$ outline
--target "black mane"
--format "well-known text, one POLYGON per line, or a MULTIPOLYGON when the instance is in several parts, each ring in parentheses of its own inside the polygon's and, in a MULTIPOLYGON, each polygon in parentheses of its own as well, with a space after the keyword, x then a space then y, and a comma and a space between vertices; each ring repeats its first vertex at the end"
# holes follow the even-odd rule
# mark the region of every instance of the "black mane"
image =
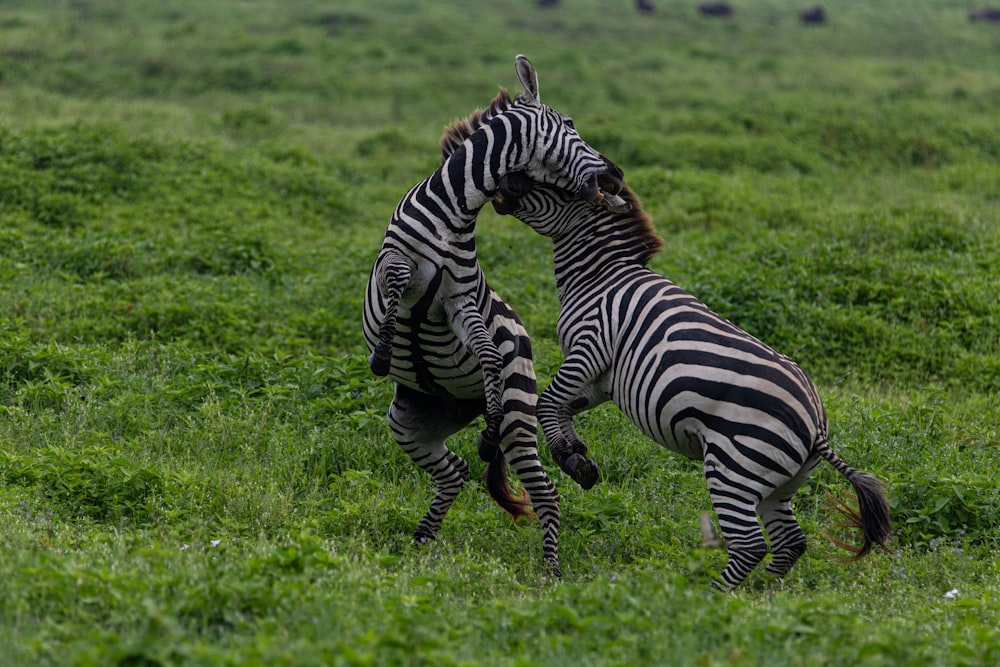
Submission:
POLYGON ((478 109, 466 117, 457 119, 445 127, 445 132, 440 141, 442 163, 456 151, 464 142, 470 136, 481 127, 488 124, 490 120, 510 107, 513 101, 506 89, 501 87, 497 95, 486 109, 478 109))

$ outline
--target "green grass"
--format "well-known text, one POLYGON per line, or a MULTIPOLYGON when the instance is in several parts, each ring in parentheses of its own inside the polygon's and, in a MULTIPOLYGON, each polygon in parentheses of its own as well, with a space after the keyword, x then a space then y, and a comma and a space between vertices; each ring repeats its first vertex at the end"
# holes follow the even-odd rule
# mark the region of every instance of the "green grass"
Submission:
MULTIPOLYGON (((1000 660, 1000 490, 1000 295, 999 32, 966 20, 966 5, 945 0, 837 4, 826 27, 800 27, 791 1, 740 3, 732 20, 703 19, 692 4, 662 2, 653 16, 638 15, 628 1, 582 0, 544 11, 528 0, 493 2, 471 10, 459 2, 128 2, 6 2, 0 10, 0 499, 0 651, 9 665, 358 665, 370 664, 987 665, 1000 660), (359 326, 363 288, 389 216, 400 196, 438 164, 437 141, 444 124, 490 102, 499 84, 515 89, 513 55, 526 53, 539 69, 543 101, 573 116, 584 138, 622 165, 667 245, 651 264, 727 317, 798 360, 816 380, 830 416, 833 445, 847 461, 886 480, 897 529, 895 550, 849 565, 822 533, 845 537, 823 493, 847 494, 846 482, 823 466, 795 499, 811 550, 781 583, 758 571, 731 596, 711 594, 707 585, 724 565, 724 553, 701 549, 697 518, 710 505, 698 465, 660 450, 608 405, 577 418, 578 428, 603 470, 603 483, 584 493, 541 454, 563 497, 562 582, 546 577, 537 522, 511 523, 486 495, 472 429, 452 439, 474 471, 433 545, 417 548, 409 538, 432 495, 431 482, 397 449, 384 422, 392 386, 370 375, 359 326)), ((532 335, 541 387, 560 365, 550 245, 521 224, 485 210, 477 243, 489 280, 520 313, 532 335)))

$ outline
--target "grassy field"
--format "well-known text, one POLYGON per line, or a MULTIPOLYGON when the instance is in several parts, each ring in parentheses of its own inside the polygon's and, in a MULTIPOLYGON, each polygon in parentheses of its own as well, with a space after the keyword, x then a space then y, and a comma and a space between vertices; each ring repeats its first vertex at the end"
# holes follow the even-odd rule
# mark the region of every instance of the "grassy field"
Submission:
MULTIPOLYGON (((640 16, 629 0, 564 0, 557 9, 538 9, 533 0, 339 2, 27 0, 0 5, 0 654, 4 665, 990 665, 1000 663, 1000 180, 1000 26, 967 21, 967 4, 945 0, 838 2, 823 27, 800 26, 796 1, 737 2, 731 19, 703 19, 693 3, 660 1, 657 13, 640 16), (795 501, 811 548, 785 581, 756 573, 732 595, 709 592, 725 554, 702 548, 697 517, 710 507, 699 465, 660 450, 608 405, 576 420, 604 474, 602 484, 584 493, 541 452, 563 498, 562 582, 545 576, 538 522, 511 523, 484 492, 473 428, 453 438, 477 479, 459 497, 434 544, 418 548, 409 537, 432 496, 431 482, 393 444, 384 419, 392 386, 370 375, 360 328, 362 292, 390 212, 409 187, 435 169, 443 125, 491 101, 499 84, 516 90, 516 53, 526 53, 538 67, 543 101, 573 116, 582 136, 621 165, 667 244, 651 265, 732 320, 794 358, 815 378, 831 418, 832 444, 846 461, 887 481, 896 527, 895 550, 848 565, 822 532, 846 538, 822 492, 847 495, 847 484, 828 466, 821 467, 795 501)), ((525 226, 486 209, 479 224, 478 250, 491 282, 522 316, 533 338, 541 387, 560 364, 550 244, 525 226)))

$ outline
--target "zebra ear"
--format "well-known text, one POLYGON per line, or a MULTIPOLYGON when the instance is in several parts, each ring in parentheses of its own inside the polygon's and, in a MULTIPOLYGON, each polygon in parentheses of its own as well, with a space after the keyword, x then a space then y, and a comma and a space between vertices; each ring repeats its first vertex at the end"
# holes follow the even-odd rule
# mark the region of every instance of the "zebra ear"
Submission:
POLYGON ((539 90, 537 72, 531 62, 524 55, 518 54, 515 61, 515 67, 517 75, 524 89, 523 97, 528 103, 540 104, 539 90))

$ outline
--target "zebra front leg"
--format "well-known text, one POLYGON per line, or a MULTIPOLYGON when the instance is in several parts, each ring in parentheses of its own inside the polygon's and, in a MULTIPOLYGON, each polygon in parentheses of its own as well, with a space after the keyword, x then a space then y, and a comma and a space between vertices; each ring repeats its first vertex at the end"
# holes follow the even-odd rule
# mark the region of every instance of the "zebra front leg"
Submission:
MULTIPOLYGON (((574 413, 565 404, 552 408, 546 407, 546 414, 551 409, 555 414, 555 418, 549 418, 547 414, 543 421, 543 430, 551 453, 558 466, 584 489, 589 490, 599 481, 599 470, 595 461, 586 457, 588 449, 572 428, 565 429, 566 424, 572 427, 572 417, 574 413)), ((539 401, 539 415, 542 416, 542 408, 546 399, 547 389, 539 401)))
POLYGON ((501 370, 503 366, 503 358, 486 325, 483 315, 472 298, 467 295, 447 301, 445 305, 445 310, 452 324, 452 329, 458 338, 473 354, 479 363, 484 387, 486 425, 479 438, 479 456, 487 461, 491 460, 491 452, 498 446, 500 438, 500 428, 504 415, 502 403, 503 384, 501 378, 501 370))
POLYGON ((563 470, 572 470, 571 476, 585 489, 590 489, 599 480, 599 471, 596 463, 593 459, 585 457, 589 449, 576 432, 573 420, 575 415, 593 408, 609 400, 608 395, 593 385, 588 385, 582 394, 573 399, 568 405, 563 406, 559 411, 561 431, 565 439, 568 454, 561 466, 563 470))
POLYGON ((414 538, 421 543, 434 538, 445 516, 470 475, 468 463, 445 445, 446 438, 465 427, 481 410, 481 402, 477 400, 466 401, 426 395, 398 384, 389 410, 388 421, 394 437, 399 445, 414 463, 432 476, 436 485, 436 492, 429 508, 415 529, 414 538))
POLYGON ((606 401, 592 383, 602 374, 602 368, 589 364, 600 357, 587 354, 584 349, 575 349, 569 355, 539 399, 538 406, 538 418, 553 458, 560 468, 584 489, 591 489, 599 479, 599 469, 594 460, 586 457, 587 447, 578 436, 572 425, 572 416, 606 401))
POLYGON ((392 360, 392 343, 396 333, 396 321, 399 302, 412 274, 413 266, 408 259, 395 252, 388 252, 377 266, 377 275, 373 277, 377 282, 379 292, 386 298, 385 313, 378 332, 378 342, 369 358, 369 366, 375 375, 383 377, 389 374, 392 360))

